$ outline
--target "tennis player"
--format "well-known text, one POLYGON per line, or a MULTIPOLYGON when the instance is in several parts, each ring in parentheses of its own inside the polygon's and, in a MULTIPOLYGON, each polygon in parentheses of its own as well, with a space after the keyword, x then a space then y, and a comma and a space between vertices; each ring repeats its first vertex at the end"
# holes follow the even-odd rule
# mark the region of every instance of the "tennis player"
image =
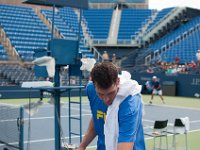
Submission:
POLYGON ((89 123, 89 126, 82 141, 79 146, 78 150, 85 150, 86 148, 97 135, 97 150, 146 150, 145 146, 143 129, 142 120, 143 106, 141 98, 141 86, 135 81, 131 79, 131 75, 127 72, 122 72, 122 75, 118 76, 118 72, 117 68, 113 63, 109 62, 103 62, 94 66, 91 72, 91 82, 89 82, 86 88, 87 94, 90 104, 91 111, 92 113, 92 117, 89 123))

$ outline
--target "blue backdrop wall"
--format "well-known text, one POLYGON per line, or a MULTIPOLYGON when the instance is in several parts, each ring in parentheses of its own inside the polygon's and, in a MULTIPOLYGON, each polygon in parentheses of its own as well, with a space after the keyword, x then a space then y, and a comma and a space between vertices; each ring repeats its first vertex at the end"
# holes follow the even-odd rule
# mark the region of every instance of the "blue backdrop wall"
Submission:
MULTIPOLYGON (((152 76, 156 75, 160 81, 162 85, 163 89, 163 94, 166 95, 173 95, 180 96, 193 97, 196 93, 200 94, 200 75, 186 75, 182 74, 174 76, 167 76, 164 74, 143 74, 135 73, 133 74, 132 75, 132 79, 136 80, 140 83, 138 84, 144 85, 146 81, 151 80, 152 78, 152 76)), ((32 98, 41 96, 40 95, 40 92, 37 90, 31 89, 26 89, 22 88, 19 86, 10 86, 12 87, 6 86, 1 86, 0 89, 0 99, 19 98, 25 98, 32 97, 32 98)), ((74 90, 71 94, 74 96, 78 95, 78 90, 74 90)), ((82 91, 82 95, 85 95, 85 91, 83 89, 82 91)), ((65 96, 65 93, 62 95, 65 96)))
POLYGON ((193 96, 197 93, 200 94, 200 75, 192 75, 180 74, 172 76, 168 76, 164 74, 149 74, 143 73, 145 74, 134 73, 133 75, 132 73, 132 78, 138 81, 140 85, 141 84, 144 85, 146 81, 151 80, 153 75, 157 76, 161 83, 163 88, 167 87, 165 86, 171 87, 169 86, 173 87, 173 82, 175 85, 175 94, 176 96, 180 96, 195 97, 193 96))

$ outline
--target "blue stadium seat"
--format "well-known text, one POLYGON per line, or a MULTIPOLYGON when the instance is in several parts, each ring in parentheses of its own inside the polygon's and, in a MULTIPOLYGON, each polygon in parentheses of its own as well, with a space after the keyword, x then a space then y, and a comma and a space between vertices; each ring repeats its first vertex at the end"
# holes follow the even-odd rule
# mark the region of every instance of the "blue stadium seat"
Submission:
POLYGON ((84 10, 83 12, 83 16, 86 22, 87 22, 88 28, 92 35, 93 35, 93 39, 107 39, 110 27, 111 20, 113 11, 112 9, 90 9, 88 10, 84 10), (102 15, 99 15, 100 14, 102 15))
POLYGON ((148 9, 123 9, 122 12, 120 26, 118 35, 118 39, 131 39, 131 37, 135 36, 141 29, 143 25, 144 24, 145 24, 148 19, 151 15, 152 14, 152 10, 148 9))
POLYGON ((51 34, 47 27, 46 27, 40 19, 35 13, 32 8, 20 6, 8 5, 0 5, 1 12, 0 15, 0 23, 6 34, 9 39, 10 37, 10 39, 12 46, 14 46, 18 53, 18 51, 20 51, 20 55, 23 61, 31 61, 34 59, 32 53, 35 48, 47 47, 47 41, 51 36, 51 34), (31 53, 28 52, 28 56, 26 52, 26 51, 32 51, 31 53), (24 51, 23 53, 21 52, 24 51))

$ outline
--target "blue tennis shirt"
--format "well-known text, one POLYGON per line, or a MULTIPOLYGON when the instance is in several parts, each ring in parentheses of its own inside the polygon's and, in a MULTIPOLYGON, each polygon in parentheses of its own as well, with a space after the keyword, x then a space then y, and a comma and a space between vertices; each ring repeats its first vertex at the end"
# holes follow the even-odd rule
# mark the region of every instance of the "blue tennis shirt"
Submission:
MULTIPOLYGON (((145 146, 143 129, 142 122, 142 107, 141 96, 138 94, 139 95, 129 96, 120 104, 119 109, 118 116, 119 122, 119 132, 118 143, 125 142, 134 142, 134 146, 133 150, 146 150, 145 146)), ((108 106, 98 97, 96 93, 95 88, 92 82, 91 82, 87 84, 86 90, 90 104, 92 114, 94 123, 94 127, 96 132, 98 136, 97 145, 97 150, 105 150, 105 144, 104 127, 104 123, 106 118, 106 114, 108 106)))

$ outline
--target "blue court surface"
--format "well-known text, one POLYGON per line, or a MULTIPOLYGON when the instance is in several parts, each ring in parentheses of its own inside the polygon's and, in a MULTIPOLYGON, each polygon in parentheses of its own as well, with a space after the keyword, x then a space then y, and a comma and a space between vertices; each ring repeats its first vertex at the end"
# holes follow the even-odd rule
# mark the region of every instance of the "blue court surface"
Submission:
MULTIPOLYGON (((54 150, 54 106, 50 104, 44 104, 40 106, 38 112, 31 117, 29 123, 29 115, 24 111, 25 117, 24 115, 25 120, 24 131, 24 149, 35 150, 54 150)), ((175 117, 176 118, 188 116, 190 120, 190 131, 196 130, 200 130, 200 119, 199 115, 200 113, 200 109, 195 109, 179 107, 175 107, 164 105, 160 106, 156 105, 145 105, 144 107, 145 113, 143 119, 143 124, 145 128, 153 126, 155 120, 162 120, 167 119, 169 120, 169 124, 173 125, 175 117)), ((68 102, 62 106, 61 113, 61 134, 63 138, 62 143, 69 143, 69 126, 68 121, 69 123, 68 106, 68 102)), ((82 108, 82 118, 83 136, 87 129, 89 121, 91 117, 90 108, 88 103, 83 103, 82 108)), ((79 113, 79 109, 77 105, 75 106, 72 105, 71 110, 72 108, 72 116, 76 117, 79 113)), ((78 136, 72 136, 72 144, 79 145, 80 140, 78 136)), ((79 127, 80 125, 78 121, 73 123, 72 130, 78 132, 79 132, 79 127)), ((89 145, 93 147, 96 145, 96 140, 89 145)), ((4 145, 0 145, 0 150, 3 150, 4 145)))

